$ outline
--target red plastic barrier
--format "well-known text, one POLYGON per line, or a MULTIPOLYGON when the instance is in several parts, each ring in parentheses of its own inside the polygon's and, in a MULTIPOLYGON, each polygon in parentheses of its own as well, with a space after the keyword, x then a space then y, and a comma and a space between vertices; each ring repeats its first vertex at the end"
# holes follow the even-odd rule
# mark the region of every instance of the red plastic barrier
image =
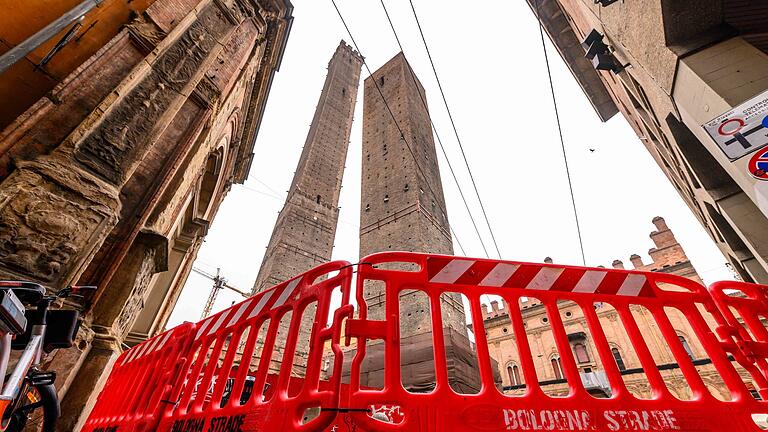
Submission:
POLYGON ((117 360, 96 404, 82 430, 83 432, 120 431, 134 431, 139 432, 156 430, 160 414, 166 403, 176 397, 176 389, 179 383, 179 370, 185 365, 195 326, 191 323, 185 323, 150 339, 124 352, 117 360))
MULTIPOLYGON (((350 320, 347 325, 347 336, 357 337, 357 351, 352 366, 349 393, 343 397, 341 408, 349 411, 335 421, 333 431, 458 431, 577 430, 752 431, 759 430, 752 418, 753 414, 768 413, 765 403, 754 399, 728 356, 733 350, 716 337, 712 327, 724 321, 706 288, 688 279, 661 273, 512 262, 393 252, 376 254, 363 259, 358 271, 357 301, 361 308, 359 320, 350 320), (545 307, 567 382, 568 396, 553 397, 545 393, 534 366, 533 348, 527 337, 517 337, 515 341, 526 385, 524 394, 516 396, 502 393, 495 386, 485 331, 475 331, 477 364, 482 384, 478 394, 459 394, 452 390, 448 381, 440 302, 440 295, 447 292, 464 294, 469 302, 467 313, 474 329, 484 329, 481 296, 501 296, 510 305, 517 305, 521 297, 536 298, 545 307), (399 330, 400 326, 399 296, 402 290, 422 290, 430 298, 436 380, 436 388, 428 393, 409 393, 401 383, 399 330), (559 309, 564 300, 581 307, 586 324, 610 385, 610 398, 598 398, 588 393, 582 381, 559 309), (627 388, 609 345, 595 305, 604 301, 614 308, 642 367, 652 392, 651 399, 639 399, 627 388), (632 313, 639 307, 645 308, 676 361, 675 367, 687 382, 693 395, 691 400, 679 400, 669 390, 643 336, 648 324, 637 323, 632 313), (361 388, 360 377, 368 339, 382 339, 385 346, 384 389, 376 390, 361 388), (706 353, 707 358, 695 364, 673 327, 665 307, 680 310, 706 353), (386 321, 368 320, 362 287, 370 279, 386 283, 386 321), (733 397, 725 403, 712 395, 696 368, 703 363, 712 364, 733 397), (392 263, 414 263, 420 268, 416 271, 386 270, 398 267, 392 263)), ((515 335, 527 335, 521 309, 509 307, 510 325, 515 335)), ((750 303, 753 314, 768 312, 765 304, 750 303)))
POLYGON ((306 431, 351 432, 376 431, 638 431, 759 431, 752 415, 768 414, 768 406, 752 394, 768 397, 767 287, 727 282, 713 284, 709 290, 688 279, 662 273, 513 262, 388 251, 366 257, 358 267, 356 298, 360 314, 355 319, 350 302, 353 267, 344 261, 325 264, 197 323, 180 326, 126 351, 119 359, 83 431, 241 432, 306 431), (435 389, 424 393, 411 393, 403 386, 401 368, 402 348, 400 298, 403 291, 420 290, 429 301, 432 346, 435 389), (451 389, 445 343, 440 298, 443 293, 462 294, 474 334, 473 347, 479 390, 461 394, 451 389), (500 389, 494 379, 499 366, 491 357, 485 328, 483 306, 493 296, 506 300, 509 328, 525 385, 500 389), (608 393, 601 399, 587 392, 570 338, 575 328, 560 316, 564 306, 583 311, 579 323, 604 371, 608 393), (520 298, 535 299, 535 307, 546 311, 547 332, 551 332, 565 379, 542 380, 535 365, 538 355, 527 328, 532 315, 520 298), (621 329, 639 367, 629 371, 614 358, 606 325, 621 329), (370 290, 372 281, 379 281, 385 302, 382 320, 370 319, 363 288, 370 290), (379 361, 384 365, 382 389, 361 386, 361 373, 379 361), (644 373, 652 397, 643 400, 625 381, 625 375, 644 373), (647 341, 650 336, 667 347, 675 363, 658 365, 647 341), (677 330, 683 321, 688 336, 696 338, 701 355, 695 359, 677 330), (692 396, 686 400, 666 386, 671 378, 686 382, 692 396), (714 378, 720 379, 731 398, 722 401, 711 392, 714 378), (357 352, 341 352, 342 333, 357 340, 357 352), (375 363, 365 345, 379 339, 375 363), (562 385, 568 395, 553 398, 552 385, 562 385), (317 308, 314 321, 303 319, 312 306, 317 308), (352 360, 350 370, 343 370, 343 356, 352 360))
POLYGON ((712 283, 709 290, 716 302, 723 316, 724 320, 715 330, 723 341, 723 345, 739 364, 747 370, 757 385, 756 390, 763 399, 768 399, 768 336, 768 287, 761 285, 730 281, 712 283))
POLYGON ((191 360, 181 374, 183 380, 176 403, 168 407, 159 424, 157 431, 322 431, 336 417, 332 407, 338 406, 341 363, 341 353, 339 345, 342 318, 353 311, 349 305, 351 270, 349 263, 337 261, 323 265, 210 317, 198 324, 190 352, 191 360), (311 303, 316 303, 316 314, 311 328, 309 349, 306 354, 296 352, 303 312, 311 303), (323 350, 327 342, 335 355, 333 380, 320 384, 323 350), (270 369, 277 340, 285 341, 279 354, 279 372, 270 369), (338 288, 341 306, 331 311, 332 294, 338 288), (306 365, 299 379, 291 376, 294 364, 306 365), (291 316, 289 326, 280 328, 280 320, 290 312, 291 316), (328 312, 333 312, 331 326, 325 323, 328 312), (260 333, 265 335, 265 339, 256 341, 260 333), (259 330, 268 319, 269 326, 259 330), (278 331, 288 335, 278 337, 278 331))

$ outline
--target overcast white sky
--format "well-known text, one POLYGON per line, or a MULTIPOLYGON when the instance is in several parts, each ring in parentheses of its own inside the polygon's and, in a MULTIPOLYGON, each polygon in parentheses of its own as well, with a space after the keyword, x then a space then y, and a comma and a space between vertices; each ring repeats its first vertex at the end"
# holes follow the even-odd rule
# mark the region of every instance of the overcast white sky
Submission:
MULTIPOLYGON (((504 259, 539 262, 549 255, 558 263, 581 265, 579 248, 536 21, 524 0, 484 2, 483 9, 460 7, 461 3, 430 0, 414 1, 461 138, 504 259)), ((607 265, 619 258, 631 269, 628 256, 636 252, 649 262, 651 218, 663 215, 706 283, 731 278, 723 257, 620 114, 602 124, 552 45, 548 45, 588 265, 607 265)), ((330 0, 293 0, 295 20, 280 71, 276 75, 255 147, 255 159, 246 185, 234 185, 213 223, 195 265, 212 273, 219 266, 231 285, 247 291, 253 285, 276 218, 290 185, 326 74, 327 63, 342 38, 350 42, 330 0)), ((408 2, 387 0, 387 5, 411 65, 425 87, 433 121, 468 197, 473 197, 471 186, 408 2)), ((358 242, 363 90, 360 86, 340 204, 341 210, 333 259, 358 260, 358 242)), ((337 0, 370 69, 376 70, 399 51, 378 0, 337 0)), ((469 257, 485 256, 444 160, 440 162, 450 221, 469 257)), ((210 281, 192 272, 168 325, 198 320, 211 287, 210 281)), ((225 308, 241 297, 225 290, 218 298, 214 311, 225 308)), ((478 224, 483 220, 476 199, 470 200, 478 224)), ((490 252, 490 236, 483 231, 490 252)))

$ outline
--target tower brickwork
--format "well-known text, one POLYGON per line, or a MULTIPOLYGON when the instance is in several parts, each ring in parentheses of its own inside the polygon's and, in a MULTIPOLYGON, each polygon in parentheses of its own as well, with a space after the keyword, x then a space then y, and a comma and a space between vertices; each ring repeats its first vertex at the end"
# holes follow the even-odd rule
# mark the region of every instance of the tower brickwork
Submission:
MULTIPOLYGON (((377 252, 394 250, 448 254, 454 254, 430 119, 424 90, 401 51, 364 82, 363 146, 360 233, 360 257, 377 252), (392 121, 393 114, 397 122, 392 121), (406 139, 402 139, 401 130, 406 139)), ((400 336, 406 337, 421 333, 431 327, 427 297, 409 294, 401 294, 401 316, 407 319, 407 333, 400 336)), ((465 316, 460 297, 445 295, 441 304, 444 325, 466 336, 465 316)), ((365 294, 371 317, 383 314, 383 294, 381 288, 368 286, 365 294)))
POLYGON ((257 278, 253 288, 254 293, 260 292, 331 259, 338 218, 338 204, 363 58, 342 40, 329 62, 327 75, 298 165, 284 206, 278 217, 257 278))
MULTIPOLYGON (((403 54, 399 53, 364 82, 364 100, 360 248, 361 257, 377 252, 394 250, 446 254, 453 254, 452 241, 425 92, 403 54)), ((429 298, 419 291, 406 290, 399 293, 399 304, 402 384, 411 392, 430 391, 435 385, 433 348, 434 338, 429 298)), ((480 389, 477 365, 467 333, 465 313, 460 294, 445 294, 439 300, 449 384, 457 391, 472 393, 480 389)), ((361 384, 376 388, 383 384, 384 374, 383 364, 384 348, 382 343, 370 342, 361 371, 361 384)), ((372 281, 365 281, 363 294, 368 308, 368 319, 383 320, 386 300, 382 286, 372 281)), ((344 374, 350 370, 347 364, 344 374)))

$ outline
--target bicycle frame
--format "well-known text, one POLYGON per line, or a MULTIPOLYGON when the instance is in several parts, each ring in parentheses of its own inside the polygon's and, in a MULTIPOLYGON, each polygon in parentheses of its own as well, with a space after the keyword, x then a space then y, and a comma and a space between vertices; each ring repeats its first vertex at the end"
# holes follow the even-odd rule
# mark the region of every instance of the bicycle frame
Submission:
MULTIPOLYGON (((30 369, 40 364, 43 354, 43 344, 47 326, 47 312, 51 299, 45 298, 38 303, 38 316, 33 324, 29 342, 24 349, 10 375, 5 379, 9 364, 11 345, 13 336, 10 332, 3 334, 0 338, 0 385, 3 389, 0 393, 0 413, 4 412, 7 407, 17 399, 22 389, 22 385, 30 369)), ((4 430, 6 424, 0 424, 0 431, 4 430)))
POLYGON ((22 353, 13 371, 6 381, 4 379, 8 364, 8 356, 6 352, 10 353, 11 335, 5 335, 0 342, 0 375, 0 385, 2 385, 2 391, 0 394, 0 400, 11 399, 15 399, 21 388, 21 384, 26 376, 30 368, 39 364, 41 360, 43 351, 42 348, 46 325, 35 325, 29 342, 22 353))

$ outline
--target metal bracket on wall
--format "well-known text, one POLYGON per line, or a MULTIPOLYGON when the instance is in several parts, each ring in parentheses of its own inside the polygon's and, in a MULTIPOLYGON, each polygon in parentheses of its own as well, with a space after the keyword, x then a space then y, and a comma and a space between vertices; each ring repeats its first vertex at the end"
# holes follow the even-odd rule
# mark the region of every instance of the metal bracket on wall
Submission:
MULTIPOLYGON (((95 7, 102 3, 103 0, 85 0, 48 25, 7 52, 0 56, 0 75, 6 70, 71 24, 82 19, 85 15, 95 7)), ((68 32, 60 42, 68 42, 67 35, 71 39, 68 32)), ((58 50, 55 47, 49 55, 51 56, 58 50)), ((61 48, 58 43, 56 47, 61 48)))

